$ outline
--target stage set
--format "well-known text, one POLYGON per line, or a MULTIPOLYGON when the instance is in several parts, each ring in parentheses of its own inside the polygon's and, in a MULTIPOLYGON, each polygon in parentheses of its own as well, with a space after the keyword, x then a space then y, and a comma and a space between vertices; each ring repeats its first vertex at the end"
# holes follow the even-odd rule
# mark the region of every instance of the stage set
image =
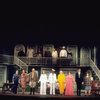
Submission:
POLYGON ((99 85, 96 87, 92 88, 92 94, 89 96, 85 96, 84 91, 84 85, 82 88, 82 94, 81 96, 77 96, 76 91, 76 84, 74 85, 74 89, 75 95, 73 96, 69 96, 61 95, 56 93, 55 95, 51 95, 48 93, 46 93, 48 94, 43 96, 39 94, 39 86, 35 95, 29 95, 29 88, 27 88, 26 92, 23 96, 20 89, 19 92, 19 94, 13 94, 10 87, 12 84, 12 77, 15 72, 16 68, 17 69, 20 71, 23 69, 25 69, 28 74, 32 69, 33 68, 35 68, 39 79, 40 76, 43 69, 45 71, 47 75, 48 76, 52 68, 55 69, 55 72, 58 76, 59 71, 62 70, 66 76, 66 74, 69 70, 75 78, 75 74, 79 68, 81 69, 83 74, 85 75, 86 71, 91 71, 91 75, 93 76, 93 80, 99 82, 100 77, 100 73, 99 69, 96 64, 97 62, 96 56, 97 48, 94 46, 90 47, 86 47, 82 46, 80 47, 76 45, 72 45, 62 46, 56 47, 57 52, 58 50, 58 55, 57 59, 53 59, 52 56, 52 51, 54 50, 55 46, 52 44, 47 44, 40 46, 36 45, 31 47, 32 51, 31 49, 32 53, 34 50, 34 57, 33 55, 31 59, 29 59, 26 54, 29 49, 28 46, 24 46, 23 44, 19 44, 14 47, 14 55, 8 55, 0 54, 0 86, 1 88, 0 97, 12 99, 12 98, 19 99, 37 99, 35 98, 42 99, 81 99, 99 99, 100 91, 100 85, 99 85), (70 60, 68 59, 70 58, 63 58, 64 59, 62 63, 62 58, 61 58, 59 57, 60 51, 63 47, 68 53, 69 48, 71 51, 71 55, 70 60), (40 56, 36 56, 36 53, 41 53, 41 55, 40 56), (49 53, 49 55, 46 55, 46 53, 49 53), (24 51, 23 52, 23 53, 20 52, 24 51), (50 55, 51 53, 51 57, 50 55), (68 62, 69 60, 70 62, 68 62))

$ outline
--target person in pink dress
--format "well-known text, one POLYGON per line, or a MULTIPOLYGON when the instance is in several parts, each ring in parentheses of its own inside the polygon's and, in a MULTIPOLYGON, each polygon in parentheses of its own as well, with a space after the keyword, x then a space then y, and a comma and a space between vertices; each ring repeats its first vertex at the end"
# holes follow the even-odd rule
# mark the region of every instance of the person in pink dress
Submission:
POLYGON ((74 84, 75 82, 73 76, 69 71, 67 76, 66 76, 65 89, 65 95, 69 96, 73 96, 74 94, 74 84))
POLYGON ((24 69, 23 68, 20 78, 20 83, 22 90, 22 94, 26 94, 25 93, 27 82, 27 75, 24 69))

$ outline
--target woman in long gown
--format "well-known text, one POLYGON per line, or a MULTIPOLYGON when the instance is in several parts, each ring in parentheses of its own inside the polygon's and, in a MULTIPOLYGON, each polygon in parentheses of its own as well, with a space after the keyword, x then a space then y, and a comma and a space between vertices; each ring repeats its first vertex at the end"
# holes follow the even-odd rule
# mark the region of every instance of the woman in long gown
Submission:
POLYGON ((26 94, 25 93, 27 82, 27 75, 24 69, 23 68, 22 73, 20 77, 20 83, 22 90, 22 94, 26 94))
POLYGON ((59 87, 59 91, 61 95, 64 94, 65 84, 65 75, 61 69, 60 72, 58 75, 58 81, 59 87))
POLYGON ((69 72, 67 76, 66 77, 66 84, 65 91, 65 95, 69 96, 73 96, 74 94, 74 84, 75 82, 73 77, 71 73, 69 72))

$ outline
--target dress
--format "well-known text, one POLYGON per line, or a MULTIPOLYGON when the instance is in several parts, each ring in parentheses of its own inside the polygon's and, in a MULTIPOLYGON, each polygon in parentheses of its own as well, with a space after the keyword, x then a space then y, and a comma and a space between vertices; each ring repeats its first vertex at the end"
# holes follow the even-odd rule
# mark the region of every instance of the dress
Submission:
POLYGON ((53 64, 57 64, 57 62, 58 54, 56 50, 54 51, 52 51, 52 62, 53 64))
POLYGON ((70 96, 74 95, 74 80, 72 75, 67 75, 66 78, 66 82, 65 95, 69 95, 70 96))
POLYGON ((63 94, 64 93, 65 85, 65 75, 63 74, 59 74, 58 77, 59 89, 60 94, 63 94))
POLYGON ((92 81, 90 76, 86 77, 88 76, 86 76, 84 80, 85 88, 85 90, 91 90, 91 87, 92 81))
POLYGON ((20 81, 21 86, 24 90, 26 88, 27 78, 27 74, 25 73, 26 74, 21 74, 20 81))
POLYGON ((28 54, 28 58, 33 58, 33 56, 34 50, 32 49, 28 49, 27 54, 28 54))

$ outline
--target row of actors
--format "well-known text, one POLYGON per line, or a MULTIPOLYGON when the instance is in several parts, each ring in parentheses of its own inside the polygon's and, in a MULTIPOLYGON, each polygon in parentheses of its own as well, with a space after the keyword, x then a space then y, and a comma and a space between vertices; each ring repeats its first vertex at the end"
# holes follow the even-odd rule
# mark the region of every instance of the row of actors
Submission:
MULTIPOLYGON (((63 46, 59 53, 59 55, 58 55, 58 51, 54 48, 53 49, 50 53, 50 50, 45 51, 43 56, 45 57, 49 57, 58 58, 58 56, 60 57, 68 57, 68 58, 72 57, 72 51, 70 47, 67 51, 65 47, 66 46, 63 46)), ((38 57, 42 57, 42 53, 40 51, 36 54, 33 48, 32 49, 31 47, 27 49, 26 57, 27 56, 29 58, 38 57)), ((18 54, 20 56, 24 56, 25 55, 22 49, 18 54)))
POLYGON ((26 70, 22 70, 22 72, 20 76, 18 74, 18 69, 16 72, 13 76, 12 80, 13 82, 13 86, 12 90, 14 94, 15 93, 16 94, 18 90, 16 89, 18 89, 18 85, 20 85, 22 90, 23 95, 25 92, 27 83, 29 84, 30 88, 30 95, 35 93, 35 88, 38 83, 40 83, 40 95, 46 95, 47 91, 47 83, 49 88, 50 88, 50 95, 55 95, 56 84, 58 86, 59 92, 62 95, 75 95, 74 92, 74 84, 76 84, 77 88, 77 95, 80 96, 81 94, 82 84, 84 84, 85 88, 85 95, 90 95, 91 93, 91 83, 93 80, 92 76, 88 73, 90 72, 87 72, 85 77, 83 79, 83 74, 81 73, 81 69, 78 69, 78 70, 75 75, 75 79, 69 70, 68 75, 65 76, 65 75, 61 69, 59 73, 57 77, 54 69, 51 70, 51 72, 47 78, 47 76, 44 70, 43 70, 41 75, 40 76, 39 81, 38 78, 37 74, 34 68, 32 68, 32 73, 31 71, 28 75, 25 71, 26 70))

